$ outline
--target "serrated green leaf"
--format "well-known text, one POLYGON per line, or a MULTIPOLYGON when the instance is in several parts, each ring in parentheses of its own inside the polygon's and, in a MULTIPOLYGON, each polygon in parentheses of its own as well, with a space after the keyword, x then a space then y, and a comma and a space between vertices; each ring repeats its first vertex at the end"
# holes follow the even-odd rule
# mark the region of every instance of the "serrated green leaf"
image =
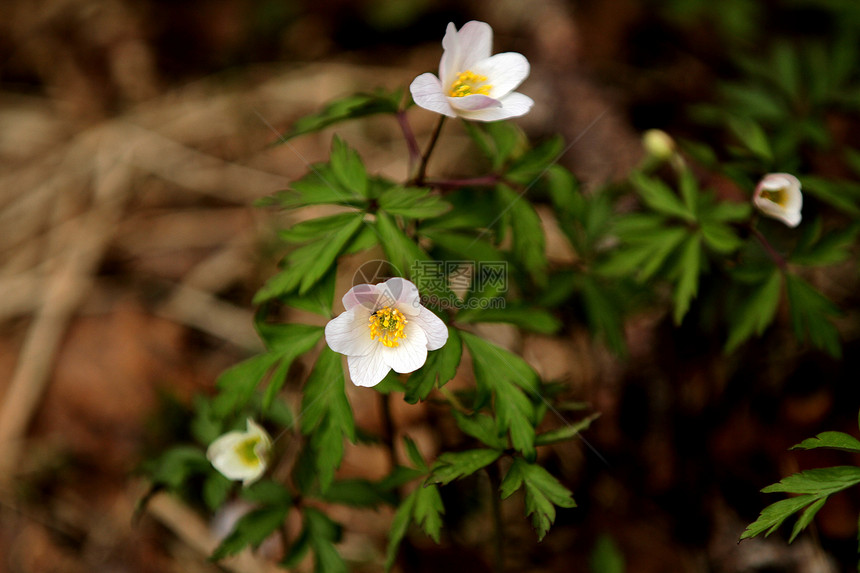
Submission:
POLYGON ((777 269, 773 269, 769 277, 760 284, 756 288, 741 304, 730 327, 729 334, 725 349, 727 353, 734 351, 738 346, 754 334, 760 336, 773 320, 779 303, 782 283, 782 275, 777 269))
POLYGON ((526 186, 530 186, 547 171, 550 166, 556 162, 562 153, 564 142, 560 136, 556 136, 543 142, 525 153, 512 163, 506 175, 506 179, 526 186))
POLYGON ((599 412, 591 415, 582 420, 537 435, 535 441, 535 446, 542 446, 549 445, 569 440, 578 435, 583 431, 589 428, 592 422, 601 416, 599 412))
POLYGON ((799 494, 828 495, 860 483, 860 467, 852 466, 837 466, 825 468, 819 468, 803 471, 784 478, 777 483, 760 490, 765 493, 783 492, 799 494))
POLYGON ((521 487, 525 485, 526 514, 532 516, 532 522, 537 532, 539 540, 543 539, 553 523, 556 515, 556 507, 572 508, 576 506, 570 491, 566 488, 546 470, 538 465, 529 463, 517 457, 500 485, 501 496, 504 500, 521 487))
MULTIPOLYGON (((333 266, 320 280, 314 288, 302 295, 293 293, 283 295, 279 298, 285 305, 329 318, 331 318, 336 274, 336 266, 333 266)), ((371 226, 363 226, 351 242, 353 246, 345 250, 343 254, 349 254, 350 249, 355 246, 358 238, 366 233, 375 234, 371 226)))
POLYGON ((438 195, 432 193, 430 189, 411 187, 391 186, 382 192, 378 200, 380 209, 391 215, 397 215, 410 218, 423 219, 440 216, 452 207, 438 195))
POLYGON ((839 309, 815 289, 797 276, 790 274, 786 274, 786 287, 790 308, 793 326, 796 336, 802 341, 808 338, 813 345, 824 350, 835 357, 841 356, 841 345, 838 331, 829 318, 839 315, 839 309))
MULTIPOLYGON (((376 227, 379 233, 380 241, 388 259, 394 267, 405 276, 410 276, 415 262, 429 260, 428 255, 411 239, 404 234, 391 216, 383 212, 377 212, 376 227)), ((421 292, 428 293, 433 291, 422 277, 416 276, 413 281, 421 292)))
POLYGON ((236 413, 246 406, 251 399, 257 387, 262 381, 270 369, 279 359, 279 355, 270 352, 252 357, 224 371, 216 381, 216 385, 220 392, 213 402, 213 411, 217 416, 222 418, 230 414, 236 413))
POLYGON ((301 222, 279 232, 279 237, 285 241, 295 243, 301 243, 324 237, 350 223, 359 214, 356 212, 346 212, 329 216, 316 218, 301 222))
POLYGON ((203 484, 202 492, 204 501, 206 505, 211 511, 215 511, 223 505, 233 485, 233 482, 221 474, 213 471, 206 479, 203 484))
POLYGON ((150 479, 155 485, 163 485, 170 489, 175 490, 182 486, 191 475, 208 471, 211 466, 203 451, 197 447, 187 446, 175 446, 162 453, 158 458, 145 464, 146 469, 150 479))
POLYGON ((686 210, 692 214, 695 219, 696 216, 696 210, 698 203, 698 184, 692 171, 688 169, 684 169, 681 173, 679 179, 679 186, 682 199, 686 210))
POLYGON ((720 201, 710 207, 706 212, 702 212, 701 216, 703 220, 719 221, 724 223, 743 221, 748 220, 752 213, 752 208, 750 204, 724 201, 720 201))
POLYGON ((249 502, 270 505, 291 505, 292 501, 292 497, 289 491, 283 484, 270 480, 261 480, 248 487, 242 489, 240 494, 243 499, 249 502))
POLYGON ((856 453, 860 453, 860 441, 848 434, 834 431, 821 432, 813 438, 809 438, 791 448, 792 449, 804 449, 829 448, 856 453))
POLYGON ((735 232, 730 226, 718 222, 702 221, 701 226, 702 236, 709 247, 720 254, 728 254, 734 252, 743 245, 743 241, 739 238, 735 232))
POLYGON ((306 116, 296 121, 288 134, 281 138, 278 143, 283 143, 299 135, 316 132, 338 123, 345 121, 382 113, 388 113, 393 114, 397 112, 402 98, 402 91, 398 89, 390 92, 379 90, 372 93, 360 93, 329 102, 322 111, 306 116))
POLYGON ((332 481, 319 496, 321 500, 331 503, 363 508, 375 508, 382 504, 389 503, 396 503, 394 496, 383 491, 372 482, 362 479, 347 479, 332 481))
POLYGON ((689 309, 691 301, 697 295, 701 261, 701 238, 697 235, 688 239, 682 249, 680 259, 680 277, 675 292, 675 302, 673 316, 676 325, 680 324, 689 309))
POLYGON ((506 440, 497 433, 497 424, 490 416, 479 413, 468 415, 452 410, 456 422, 461 431, 470 436, 478 440, 491 449, 504 450, 507 446, 506 440))
POLYGON ((764 532, 766 537, 778 528, 784 522, 787 517, 808 505, 816 499, 812 496, 807 495, 803 496, 790 498, 778 501, 764 508, 755 522, 747 526, 747 527, 740 537, 741 540, 754 537, 764 532))
POLYGON ((796 522, 789 539, 789 543, 792 543, 799 533, 809 525, 814 517, 828 499, 827 497, 823 497, 809 505, 802 513, 796 522))
POLYGON ((425 484, 438 484, 445 485, 453 481, 473 474, 484 467, 494 462, 501 456, 502 452, 494 449, 474 449, 461 452, 446 452, 439 456, 434 464, 425 484))
POLYGON ((314 552, 314 573, 348 573, 348 568, 333 544, 341 540, 341 528, 325 514, 315 508, 304 507, 306 528, 309 532, 309 543, 314 552))
POLYGON ((846 181, 837 181, 821 177, 805 176, 801 178, 803 191, 831 205, 837 209, 853 217, 860 217, 860 209, 857 205, 860 194, 860 184, 846 181))
POLYGON ((536 413, 530 397, 539 397, 539 383, 537 375, 524 360, 474 335, 464 332, 460 334, 472 357, 474 371, 479 393, 493 394, 499 432, 509 432, 514 447, 529 459, 533 459, 535 452, 534 448, 536 413))
POLYGON ((416 468, 417 469, 425 473, 429 471, 429 467, 417 447, 414 441, 408 436, 404 434, 403 439, 409 459, 416 468))
POLYGON ((309 166, 309 172, 300 179, 293 182, 287 190, 278 192, 272 197, 272 201, 283 208, 288 209, 320 204, 335 204, 353 206, 360 206, 366 202, 365 198, 348 189, 341 186, 329 163, 317 163, 309 166))
POLYGON ((624 301, 617 295, 613 284, 607 285, 600 284, 595 276, 585 276, 581 284, 581 293, 587 321, 591 330, 603 339, 610 350, 620 355, 626 351, 626 345, 624 327, 624 301))
POLYGON ((400 544, 407 533, 408 527, 411 521, 418 489, 416 489, 403 500, 397 510, 392 521, 389 532, 389 540, 386 552, 385 572, 390 571, 395 562, 400 544))
POLYGON ((695 220, 691 210, 687 208, 673 191, 661 181, 647 176, 640 172, 633 172, 630 179, 643 201, 652 209, 665 215, 677 217, 687 221, 695 220))
POLYGON ((773 159, 773 154, 767 137, 764 131, 757 122, 749 118, 735 117, 729 117, 728 124, 729 128, 737 138, 739 142, 755 155, 764 160, 769 161, 773 159))
POLYGON ((509 213, 511 224, 513 245, 512 250, 515 257, 528 272, 537 285, 541 285, 546 283, 547 263, 545 248, 545 236, 540 218, 532 205, 518 193, 505 184, 497 185, 497 192, 503 206, 503 212, 509 213))
POLYGON ((413 519, 425 532, 430 537, 438 544, 440 540, 440 536, 442 524, 442 514, 444 514, 444 506, 437 485, 427 485, 429 486, 417 488, 415 502, 413 510, 413 519))
POLYGON ((815 265, 827 265, 839 263, 851 256, 850 249, 854 244, 860 231, 860 225, 855 224, 845 229, 833 232, 818 238, 815 242, 801 249, 800 244, 790 257, 790 261, 796 264, 815 265))
POLYGON ((462 342, 456 329, 448 327, 448 340, 442 348, 436 351, 429 352, 427 360, 421 368, 410 375, 406 383, 405 401, 412 404, 425 400, 436 385, 442 387, 455 376, 462 355, 462 342))
POLYGON ((368 182, 367 173, 363 163, 357 152, 346 144, 340 137, 334 136, 332 143, 330 164, 333 173, 342 187, 356 194, 364 197, 368 197, 368 182))

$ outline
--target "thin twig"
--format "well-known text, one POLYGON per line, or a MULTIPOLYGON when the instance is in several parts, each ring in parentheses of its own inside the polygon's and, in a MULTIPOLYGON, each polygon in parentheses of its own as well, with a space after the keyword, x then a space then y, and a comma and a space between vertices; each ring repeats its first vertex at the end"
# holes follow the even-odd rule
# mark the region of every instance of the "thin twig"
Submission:
POLYGON ((421 161, 416 176, 410 181, 414 184, 419 186, 423 185, 426 175, 426 171, 429 160, 438 140, 445 122, 446 116, 442 115, 439 120, 434 130, 427 148, 421 158, 421 161))
POLYGON ((760 242, 768 254, 781 270, 787 270, 787 263, 784 257, 779 254, 761 232, 753 226, 750 226, 750 230, 760 242))

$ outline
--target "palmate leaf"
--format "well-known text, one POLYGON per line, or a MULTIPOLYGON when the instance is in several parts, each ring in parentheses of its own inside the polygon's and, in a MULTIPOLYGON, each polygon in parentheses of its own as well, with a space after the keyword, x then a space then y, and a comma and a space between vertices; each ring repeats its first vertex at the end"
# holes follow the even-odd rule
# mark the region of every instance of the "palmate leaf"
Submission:
POLYGON ((426 534, 438 543, 441 530, 444 507, 437 485, 428 485, 414 489, 400 504, 396 512, 391 525, 386 553, 385 571, 390 571, 396 559, 399 547, 408 530, 410 523, 414 523, 422 527, 426 534))
POLYGON ((785 281, 795 335, 802 341, 808 338, 813 345, 827 352, 835 357, 841 356, 841 345, 838 331, 830 319, 840 314, 839 309, 818 291, 800 278, 791 274, 785 274, 785 281))
POLYGON ((794 539, 811 521, 815 514, 823 505, 830 495, 860 483, 860 468, 853 466, 839 466, 835 467, 807 470, 785 478, 779 482, 763 489, 763 493, 783 492, 800 495, 779 501, 764 508, 756 521, 749 525, 739 539, 751 538, 764 532, 766 537, 774 532, 788 517, 802 509, 807 508, 798 520, 791 534, 790 541, 794 539))
POLYGON ((544 468, 538 465, 529 463, 520 458, 516 458, 501 484, 500 489, 502 499, 506 499, 521 487, 525 486, 525 498, 526 514, 532 516, 532 521, 538 535, 539 541, 543 539, 555 520, 557 507, 571 508, 577 506, 570 491, 566 488, 544 468))
POLYGON ((472 334, 462 332, 461 336, 473 360, 473 367, 478 388, 478 407, 492 395, 496 416, 497 426, 499 433, 509 432, 514 448, 521 452, 527 459, 533 459, 535 455, 535 429, 537 412, 531 400, 539 397, 539 377, 523 359, 472 334))
POLYGON ((532 205, 518 193, 506 185, 497 185, 497 192, 503 211, 509 215, 512 232, 512 249, 515 257, 538 285, 546 284, 547 260, 545 250, 545 237, 540 218, 532 205))
POLYGON ((348 190, 352 193, 364 197, 368 197, 368 176, 359 154, 336 135, 332 141, 331 158, 330 162, 331 170, 341 187, 348 190))
POLYGON ((783 274, 775 267, 766 279, 759 283, 737 308, 733 315, 725 348, 726 353, 732 352, 745 341, 754 335, 760 336, 773 320, 779 303, 783 274))
POLYGON ((860 453, 860 441, 848 434, 841 432, 830 431, 820 433, 813 438, 809 438, 791 448, 792 449, 805 449, 803 450, 822 448, 830 448, 855 453, 860 453))
POLYGON ((634 172, 630 179, 643 201, 652 209, 662 214, 679 218, 688 221, 694 220, 695 216, 692 210, 664 183, 657 179, 649 177, 639 172, 634 172))
POLYGON ((451 205, 435 194, 431 194, 431 189, 410 187, 405 187, 394 185, 386 188, 380 195, 378 199, 380 209, 391 215, 396 215, 416 219, 425 219, 441 215, 450 209, 451 205))
POLYGON ((496 461, 501 455, 503 451, 492 449, 476 449, 460 452, 445 452, 439 456, 433 466, 425 484, 436 484, 445 485, 453 481, 473 474, 484 467, 496 461))

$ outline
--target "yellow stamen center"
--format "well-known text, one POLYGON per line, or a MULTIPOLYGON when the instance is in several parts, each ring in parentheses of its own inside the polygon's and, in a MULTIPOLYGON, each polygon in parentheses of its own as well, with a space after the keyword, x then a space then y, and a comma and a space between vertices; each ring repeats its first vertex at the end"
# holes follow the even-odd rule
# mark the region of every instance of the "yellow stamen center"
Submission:
POLYGON ((256 466, 260 464, 260 459, 256 451, 256 446, 260 443, 261 439, 259 436, 254 436, 246 439, 237 445, 236 450, 237 453, 242 462, 249 466, 256 466))
POLYGON ((404 331, 405 326, 408 322, 405 317, 399 310, 389 307, 385 307, 373 313, 369 318, 369 327, 372 340, 378 339, 387 347, 395 347, 399 346, 399 340, 407 337, 404 331))
POLYGON ((786 207, 788 200, 788 193, 786 188, 779 188, 781 189, 772 190, 764 189, 761 193, 761 197, 774 203, 782 207, 786 207))
POLYGON ((457 78, 453 83, 449 91, 449 96, 454 97, 462 97, 476 94, 485 95, 489 95, 492 86, 486 83, 488 79, 486 76, 480 75, 468 70, 458 74, 457 78))

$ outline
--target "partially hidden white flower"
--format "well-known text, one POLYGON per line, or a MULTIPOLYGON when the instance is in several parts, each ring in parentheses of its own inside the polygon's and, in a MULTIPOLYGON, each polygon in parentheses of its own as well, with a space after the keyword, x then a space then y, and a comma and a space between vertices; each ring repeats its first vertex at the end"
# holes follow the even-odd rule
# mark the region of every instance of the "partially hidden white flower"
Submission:
POLYGON ((442 43, 444 52, 440 62, 438 77, 430 73, 419 75, 409 87, 416 104, 423 108, 451 117, 457 116, 477 121, 494 121, 525 115, 535 103, 526 95, 513 91, 528 77, 530 70, 529 62, 522 54, 510 52, 491 55, 493 29, 485 22, 469 21, 458 32, 453 23, 449 23, 442 43))
POLYGON ((778 219, 790 227, 795 227, 801 222, 802 197, 800 181, 793 175, 785 173, 773 173, 765 176, 756 187, 752 202, 761 212, 770 217, 778 219))
POLYGON ((428 351, 441 348, 447 342, 448 332, 444 322, 421 304, 417 287, 412 282, 395 276, 383 283, 356 285, 342 297, 345 311, 328 323, 325 328, 325 338, 330 348, 336 352, 346 355, 351 380, 356 386, 371 387, 379 383, 392 369, 399 373, 407 373, 415 371, 425 363, 428 351))
POLYGON ((207 450, 207 457, 217 471, 232 480, 241 480, 244 486, 248 486, 258 480, 266 470, 272 442, 270 437, 264 429, 249 418, 246 424, 246 432, 232 431, 221 436, 211 443, 207 450))

